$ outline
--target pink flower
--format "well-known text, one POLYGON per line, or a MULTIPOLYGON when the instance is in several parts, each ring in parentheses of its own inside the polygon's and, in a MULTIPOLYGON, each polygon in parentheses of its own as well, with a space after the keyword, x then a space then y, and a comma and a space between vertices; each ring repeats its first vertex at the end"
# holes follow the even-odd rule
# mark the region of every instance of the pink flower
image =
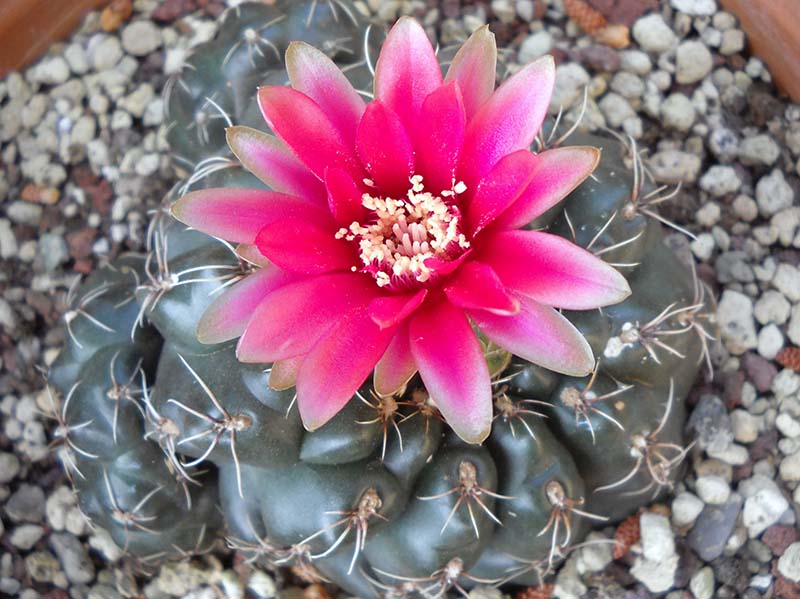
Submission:
POLYGON ((223 188, 192 192, 176 203, 172 212, 181 221, 208 234, 243 244, 241 252, 252 257, 263 267, 218 298, 203 316, 197 331, 202 342, 214 343, 240 337, 236 353, 243 362, 274 362, 271 384, 296 385, 298 406, 306 429, 315 430, 341 410, 374 369, 374 386, 381 395, 398 391, 418 370, 430 396, 454 431, 467 442, 480 443, 490 432, 493 405, 489 371, 474 328, 517 356, 559 372, 581 377, 589 373, 595 360, 586 340, 557 309, 585 310, 620 302, 631 292, 625 279, 606 263, 561 237, 521 228, 563 199, 594 170, 600 151, 586 147, 557 148, 536 154, 528 150, 545 116, 554 83, 554 63, 549 57, 530 63, 494 91, 496 54, 495 39, 486 27, 476 31, 460 50, 443 78, 433 49, 421 26, 405 17, 390 30, 377 63, 373 100, 367 104, 325 54, 304 43, 292 43, 285 57, 291 86, 261 87, 257 98, 266 122, 277 137, 239 126, 228 130, 229 145, 245 166, 273 190, 223 188))

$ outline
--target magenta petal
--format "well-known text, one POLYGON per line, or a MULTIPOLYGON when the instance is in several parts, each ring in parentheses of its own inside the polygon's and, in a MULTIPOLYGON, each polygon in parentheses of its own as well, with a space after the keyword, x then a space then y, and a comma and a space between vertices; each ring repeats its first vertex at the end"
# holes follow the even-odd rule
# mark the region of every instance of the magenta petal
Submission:
POLYGON ((519 301, 508 293, 498 276, 488 265, 475 261, 464 264, 448 282, 443 289, 449 301, 455 305, 467 309, 482 309, 503 315, 516 314, 519 310, 519 301))
POLYGON ((581 334, 566 318, 553 308, 539 304, 528 298, 520 297, 521 309, 518 314, 510 316, 502 316, 483 311, 470 311, 470 316, 480 330, 491 340, 519 357, 559 373, 580 377, 588 375, 594 367, 595 360, 591 348, 586 340, 581 334))
POLYGON ((252 173, 273 190, 319 202, 325 198, 325 189, 319 179, 300 162, 294 156, 277 137, 248 127, 236 126, 226 129, 227 144, 246 169, 252 173))
POLYGON ((460 438, 469 443, 481 443, 490 433, 493 409, 491 385, 489 371, 479 342, 463 311, 446 301, 442 301, 416 313, 410 322, 409 334, 412 354, 428 393, 448 423, 460 438))
POLYGON ((271 389, 279 391, 288 389, 295 386, 299 369, 305 356, 301 356, 294 358, 290 358, 273 363, 270 369, 269 381, 268 384, 271 389))
POLYGON ((442 84, 441 70, 433 48, 424 30, 417 21, 409 17, 401 17, 391 29, 384 42, 377 62, 374 89, 376 99, 384 103, 397 114, 409 130, 415 124, 421 110, 423 102, 428 95, 442 84))
POLYGON ((497 51, 495 37, 487 25, 476 30, 458 51, 449 67, 444 82, 457 81, 464 94, 464 103, 467 119, 471 119, 486 100, 491 96, 495 86, 497 51))
POLYGON ((452 82, 439 88, 428 96, 423 103, 421 116, 415 130, 415 149, 417 153, 417 172, 423 175, 425 188, 435 194, 445 190, 451 190, 463 144, 466 125, 466 119, 462 95, 458 82, 452 82))
POLYGON ((255 243, 261 253, 279 267, 292 272, 304 274, 320 274, 334 270, 349 270, 357 261, 352 245, 342 239, 336 239, 333 231, 327 227, 323 227, 302 218, 283 218, 266 225, 260 231, 256 238, 255 243))
POLYGON ((297 402, 301 418, 305 428, 312 431, 323 425, 339 412, 352 398, 367 378, 378 360, 384 353, 394 334, 394 329, 381 330, 363 308, 346 314, 309 352, 300 368, 297 379, 297 402))
POLYGON ((573 310, 591 309, 618 303, 630 295, 630 288, 625 278, 615 269, 596 256, 562 237, 537 231, 515 230, 488 235, 482 240, 480 259, 490 264, 506 286, 543 304, 573 310))
POLYGON ((341 167, 356 178, 363 176, 361 168, 350 144, 318 104, 304 94, 291 88, 283 86, 266 86, 258 90, 258 102, 263 115, 268 125, 305 165, 320 179, 324 178, 325 169, 329 167, 341 167))
POLYGON ((342 315, 360 306, 365 306, 375 296, 374 285, 364 275, 347 273, 333 273, 304 279, 284 286, 270 293, 256 309, 237 347, 237 357, 244 362, 267 363, 295 357, 308 353, 317 341, 339 321, 342 315))
POLYGON ((469 236, 472 237, 495 220, 502 213, 517 200, 533 179, 539 157, 526 149, 514 152, 503 157, 478 185, 472 198, 467 208, 467 220, 469 236))
POLYGON ((365 212, 362 202, 362 193, 361 189, 346 172, 340 169, 333 168, 326 171, 325 181, 328 195, 328 203, 331 213, 338 224, 346 227, 356 221, 360 222, 365 212))
POLYGON ((503 156, 515 151, 528 148, 533 141, 546 114, 555 81, 555 67, 552 57, 546 56, 529 64, 502 84, 484 104, 468 125, 461 164, 459 171, 463 180, 470 186, 482 179, 503 156))
POLYGON ((523 227, 561 201, 591 174, 600 160, 600 152, 597 148, 573 146, 548 150, 537 155, 538 159, 533 179, 515 203, 495 221, 495 227, 507 229, 515 229, 523 227))
POLYGON ((241 336, 254 312, 263 299, 270 293, 296 279, 296 276, 271 265, 259 269, 218 296, 205 311, 199 321, 196 332, 197 338, 201 343, 210 344, 220 343, 241 336))
POLYGON ((422 304, 428 292, 425 288, 416 292, 402 295, 385 296, 379 297, 371 301, 368 307, 369 314, 375 323, 382 329, 395 326, 407 318, 422 304))
POLYGON ((408 133, 396 113, 379 101, 373 101, 369 105, 358 127, 356 142, 356 148, 362 162, 376 186, 390 195, 404 195, 409 186, 409 181, 414 172, 414 152, 408 133))
POLYGON ((357 126, 366 106, 365 102, 336 64, 321 51, 304 42, 291 42, 286 50, 286 66, 290 82, 293 88, 305 94, 317 103, 344 138, 351 144, 353 143, 357 126))
POLYGON ((251 244, 266 223, 278 217, 297 214, 314 215, 315 222, 330 217, 312 204, 299 198, 265 190, 242 188, 215 188, 191 192, 179 199, 171 208, 172 215, 185 224, 207 234, 234 242, 251 244))
POLYGON ((417 371, 416 363, 414 361, 410 346, 408 328, 408 323, 404 322, 398 329, 384 354, 376 364, 373 379, 375 390, 379 395, 385 396, 394 394, 404 387, 417 371))

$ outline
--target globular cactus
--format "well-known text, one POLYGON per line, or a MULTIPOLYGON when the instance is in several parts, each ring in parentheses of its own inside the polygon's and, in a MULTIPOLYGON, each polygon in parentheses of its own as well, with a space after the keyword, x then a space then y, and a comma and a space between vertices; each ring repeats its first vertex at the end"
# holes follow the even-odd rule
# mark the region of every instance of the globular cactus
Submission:
MULTIPOLYGON (((357 596, 437 595, 478 584, 534 584, 594 526, 618 520, 670 490, 688 450, 684 443, 685 398, 705 358, 713 331, 711 300, 691 267, 680 262, 667 247, 656 206, 668 194, 648 187, 636 147, 612 138, 574 133, 568 139, 604 150, 549 148, 562 142, 538 138, 539 181, 574 166, 563 162, 548 172, 546 160, 561 156, 587 163, 546 210, 499 214, 499 223, 532 214, 514 233, 521 239, 558 236, 565 256, 581 256, 581 276, 603 275, 597 282, 614 300, 586 300, 586 289, 575 283, 576 296, 557 303, 568 321, 553 310, 545 318, 574 341, 562 364, 543 351, 535 363, 503 348, 493 324, 527 302, 521 295, 497 293, 493 300, 511 297, 510 305, 487 316, 472 307, 464 351, 477 348, 479 361, 452 365, 468 378, 486 373, 486 389, 476 385, 475 409, 466 415, 452 408, 459 401, 413 351, 416 366, 387 394, 386 371, 357 380, 347 371, 378 333, 348 312, 293 314, 299 329, 311 335, 334 329, 329 350, 317 356, 310 375, 326 368, 330 388, 314 399, 302 387, 303 369, 291 355, 246 364, 241 335, 253 310, 267 297, 313 276, 274 267, 271 239, 244 242, 229 221, 253 228, 249 209, 218 211, 211 220, 196 206, 223 198, 271 198, 269 190, 236 162, 194 175, 169 200, 150 225, 150 253, 144 258, 128 257, 88 278, 68 315, 69 344, 52 368, 50 381, 61 393, 59 436, 84 510, 134 555, 170 557, 204 549, 218 533, 250 558, 297 567, 309 578, 332 581, 357 596), (344 406, 316 422, 310 400, 330 401, 344 388, 338 373, 354 385, 344 406), (491 402, 486 421, 464 424, 481 412, 483 399, 491 402), (170 210, 195 227, 216 234, 214 238, 171 219, 170 210), (224 514, 225 532, 221 532, 214 505, 224 514), (576 309, 590 301, 602 309, 576 309), (338 354, 333 370, 325 360, 338 354)), ((245 141, 262 150, 274 150, 271 139, 238 126, 227 133, 238 155, 261 179, 287 181, 258 166, 258 152, 240 152, 245 141)), ((421 193, 419 179, 411 178, 409 202, 423 196, 459 223, 454 198, 471 192, 456 183, 436 200, 421 193)), ((217 73, 238 42, 220 35, 195 57, 217 73)), ((475 253, 488 259, 492 233, 469 232, 483 217, 479 213, 464 225, 475 253)), ((405 313, 406 303, 391 303, 395 278, 374 292, 390 307, 380 316, 390 321, 405 313)), ((438 291, 421 276, 408 283, 421 311, 438 291)), ((419 27, 405 19, 390 34, 388 44, 411 39, 419 46, 419 27)), ((241 96, 237 115, 271 112, 264 99, 257 106, 253 87, 250 99, 241 96)), ((379 260, 351 276, 386 283, 379 260)), ((227 74, 229 89, 240 89, 254 74, 227 74)), ((472 42, 486 52, 492 37, 483 29, 472 42)), ((546 88, 548 64, 539 63, 522 72, 522 78, 539 69, 546 88)), ((346 286, 328 290, 334 305, 350 292, 346 286)), ((295 170, 296 180, 316 189, 322 184, 295 170)), ((539 268, 546 283, 546 267, 534 261, 514 268, 539 268)), ((448 298, 468 305, 451 283, 448 298)), ((286 301, 275 309, 289 314, 298 307, 286 301)), ((286 343, 307 344, 288 329, 286 343)), ((235 21, 237 32, 260 24, 235 21)), ((186 102, 196 108, 204 90, 186 102)), ((363 191, 364 206, 378 194, 363 191)), ((207 156, 221 156, 222 148, 214 145, 207 156)), ((498 267, 507 282, 516 273, 498 267)), ((238 18, 257 8, 242 6, 238 18)), ((470 265, 470 252, 457 264, 470 265)), ((399 140, 387 134, 387 147, 399 140)))

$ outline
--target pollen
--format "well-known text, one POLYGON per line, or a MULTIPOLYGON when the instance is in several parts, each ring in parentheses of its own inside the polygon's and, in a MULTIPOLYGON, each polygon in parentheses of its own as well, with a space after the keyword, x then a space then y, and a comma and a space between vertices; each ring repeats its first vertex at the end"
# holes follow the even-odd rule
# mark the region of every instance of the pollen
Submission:
POLYGON ((452 189, 443 191, 438 197, 425 189, 422 176, 416 175, 410 178, 410 187, 405 198, 395 198, 375 196, 365 192, 362 196, 362 205, 370 212, 371 218, 364 223, 355 221, 337 232, 336 238, 357 242, 362 271, 372 274, 380 288, 397 284, 401 286, 410 282, 424 283, 430 280, 436 272, 425 262, 433 258, 450 261, 469 248, 469 242, 461 231, 461 215, 453 199, 467 190, 463 182, 453 182, 452 189))

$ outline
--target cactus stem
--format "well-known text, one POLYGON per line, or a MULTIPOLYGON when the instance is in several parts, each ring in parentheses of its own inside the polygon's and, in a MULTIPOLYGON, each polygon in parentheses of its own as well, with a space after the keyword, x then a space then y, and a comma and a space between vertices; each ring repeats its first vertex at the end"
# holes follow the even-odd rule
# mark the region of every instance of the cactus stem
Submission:
POLYGON ((143 362, 143 357, 139 359, 130 377, 124 384, 120 384, 116 379, 115 366, 121 350, 118 350, 113 356, 109 365, 109 375, 111 383, 111 387, 106 391, 106 397, 110 400, 115 402, 114 412, 112 420, 112 435, 115 445, 117 441, 117 428, 120 402, 124 400, 131 401, 141 414, 144 419, 145 413, 143 409, 139 404, 136 396, 141 395, 143 389, 131 387, 140 370, 143 362))
POLYGON ((138 514, 151 499, 164 488, 160 485, 156 487, 148 493, 130 510, 123 510, 118 503, 111 485, 107 470, 103 467, 103 476, 109 502, 111 503, 112 510, 111 514, 113 519, 124 527, 126 531, 126 542, 122 550, 127 551, 129 539, 127 537, 131 527, 152 534, 160 534, 160 532, 147 527, 143 523, 151 522, 157 518, 157 515, 143 516, 138 514))
MULTIPOLYGON (((698 363, 705 361, 707 369, 707 380, 711 380, 713 376, 713 366, 711 359, 709 344, 717 339, 704 327, 701 321, 713 321, 715 317, 716 306, 712 305, 710 310, 704 312, 707 294, 707 286, 698 277, 693 259, 690 263, 692 273, 693 289, 692 309, 683 312, 677 315, 676 319, 681 325, 690 327, 697 334, 701 347, 701 353, 698 359, 698 363)), ((714 305, 713 294, 709 294, 712 303, 714 305)))
POLYGON ((82 382, 77 380, 72 386, 66 396, 60 409, 49 385, 46 387, 51 406, 50 414, 43 414, 48 418, 57 421, 57 426, 53 433, 54 440, 50 446, 66 445, 65 449, 59 452, 63 462, 68 466, 68 472, 75 471, 81 478, 85 478, 78 468, 73 452, 89 459, 96 459, 100 457, 82 449, 69 437, 70 433, 90 426, 94 422, 94 418, 74 426, 67 422, 67 413, 69 404, 76 390, 82 382))
POLYGON ((281 61, 281 55, 276 45, 266 37, 262 37, 261 33, 270 27, 280 22, 286 18, 286 15, 282 15, 269 21, 260 27, 256 28, 252 28, 248 27, 243 30, 243 37, 231 46, 224 58, 221 64, 223 68, 227 65, 231 58, 242 45, 246 43, 250 63, 253 68, 257 68, 255 60, 255 54, 265 59, 265 55, 260 45, 262 44, 266 47, 273 51, 277 60, 281 61))
MULTIPOLYGON (((113 328, 105 324, 85 310, 90 303, 102 296, 112 287, 106 283, 87 293, 79 300, 76 306, 71 308, 65 312, 63 316, 66 328, 71 339, 79 349, 84 348, 72 330, 72 324, 75 319, 81 316, 85 318, 92 324, 105 332, 114 333, 116 332, 113 328)), ((67 301, 68 305, 72 305, 74 301, 75 290, 81 277, 77 277, 71 285, 67 295, 67 301)))
POLYGON ((426 436, 429 432, 430 428, 430 419, 433 418, 443 421, 441 414, 435 406, 430 403, 430 396, 422 389, 414 389, 411 393, 411 401, 405 401, 397 402, 398 406, 409 406, 415 408, 410 414, 401 417, 400 424, 418 415, 422 415, 426 421, 426 436))
POLYGON ((546 576, 551 570, 551 565, 547 559, 530 560, 507 554, 508 557, 519 563, 519 566, 514 567, 507 570, 507 575, 497 582, 495 586, 498 588, 507 584, 528 573, 532 572, 536 574, 538 584, 542 584, 546 576))
POLYGON ((228 157, 222 156, 213 156, 200 161, 195 167, 191 175, 179 189, 178 194, 185 195, 192 186, 215 173, 228 169, 241 167, 240 163, 228 157))
POLYGON ((509 500, 514 498, 492 492, 480 486, 477 479, 477 470, 473 463, 466 461, 461 461, 458 467, 458 484, 451 489, 442 493, 430 496, 417 496, 417 499, 425 501, 441 499, 457 493, 458 497, 440 531, 442 535, 462 503, 466 505, 470 519, 476 538, 479 538, 479 530, 472 505, 472 501, 475 501, 485 514, 498 525, 502 526, 502 523, 482 501, 480 496, 485 495, 497 499, 509 500))
POLYGON ((437 599, 444 596, 449 589, 454 588, 464 597, 468 599, 469 595, 458 581, 462 577, 477 583, 491 585, 498 583, 500 579, 486 579, 475 577, 464 572, 463 560, 458 557, 454 557, 443 567, 436 571, 428 577, 420 578, 408 577, 392 574, 374 567, 374 571, 382 575, 411 585, 401 585, 401 590, 412 592, 416 591, 424 597, 431 599, 437 599), (434 582, 429 587, 422 587, 417 584, 426 582, 434 582))
POLYGON ((364 397, 357 390, 356 394, 359 400, 377 413, 377 417, 366 421, 355 421, 359 424, 366 425, 381 423, 383 433, 381 459, 382 463, 384 460, 387 446, 388 430, 390 423, 396 432, 401 452, 403 451, 403 445, 402 434, 398 425, 397 419, 398 411, 398 402, 391 396, 382 397, 372 390, 370 392, 374 402, 369 400, 364 397))
POLYGON ((529 425, 524 419, 523 415, 529 415, 544 418, 548 418, 545 414, 528 409, 525 409, 524 405, 531 404, 550 406, 547 402, 531 399, 525 399, 514 403, 505 392, 506 388, 502 387, 495 395, 495 406, 498 411, 493 420, 500 418, 508 424, 512 437, 516 438, 514 424, 514 420, 518 420, 523 426, 532 439, 536 439, 535 435, 529 425))
MULTIPOLYGON (((356 16, 352 12, 350 8, 344 3, 339 0, 325 0, 326 4, 329 6, 334 19, 338 24, 339 20, 338 11, 340 8, 352 22, 354 26, 358 26, 359 22, 356 16)), ((307 28, 311 26, 318 3, 319 0, 312 0, 308 15, 306 19, 305 25, 307 28)))
POLYGON ((620 385, 618 389, 598 396, 592 391, 599 369, 600 362, 598 359, 592 372, 589 382, 581 392, 575 386, 565 388, 561 393, 559 398, 564 405, 575 412, 576 426, 583 419, 592 437, 593 444, 596 444, 595 432, 589 414, 590 412, 607 420, 624 432, 624 427, 619 421, 594 406, 595 403, 615 397, 633 388, 635 385, 620 385))
MULTIPOLYGON (((616 217, 618 213, 616 210, 605 222, 592 239, 584 248, 588 251, 592 251, 595 256, 600 257, 609 252, 619 249, 637 241, 645 232, 641 231, 635 235, 627 239, 601 249, 593 250, 592 247, 607 229, 616 217)), ((576 231, 572 222, 566 209, 564 209, 563 213, 568 227, 574 242, 578 243, 576 231)), ((623 267, 636 267, 640 263, 608 263, 616 268, 623 267)))
POLYGON ((545 138, 541 129, 535 139, 536 146, 539 153, 547 149, 559 147, 565 141, 576 131, 584 117, 588 102, 588 86, 584 87, 583 101, 579 112, 575 121, 567 131, 556 139, 554 139, 563 116, 563 106, 560 106, 552 128, 546 138, 545 138))

